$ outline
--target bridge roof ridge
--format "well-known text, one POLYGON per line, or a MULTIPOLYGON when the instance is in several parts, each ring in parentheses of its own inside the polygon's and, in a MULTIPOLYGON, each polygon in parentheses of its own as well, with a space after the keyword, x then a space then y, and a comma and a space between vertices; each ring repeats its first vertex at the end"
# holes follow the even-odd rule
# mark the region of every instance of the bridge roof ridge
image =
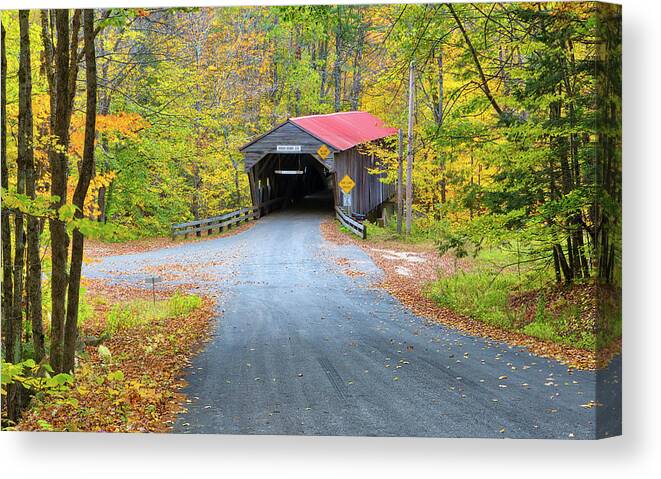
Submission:
POLYGON ((359 144, 387 137, 397 133, 397 129, 385 126, 382 120, 368 112, 362 111, 351 111, 347 112, 338 112, 327 114, 303 116, 290 118, 289 121, 340 150, 344 151, 359 144))

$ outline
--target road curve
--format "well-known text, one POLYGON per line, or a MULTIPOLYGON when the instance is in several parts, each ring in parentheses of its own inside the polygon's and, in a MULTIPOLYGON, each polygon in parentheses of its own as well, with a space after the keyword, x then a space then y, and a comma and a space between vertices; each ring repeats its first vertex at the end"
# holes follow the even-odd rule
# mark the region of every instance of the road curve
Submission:
POLYGON ((386 292, 369 286, 381 273, 364 252, 355 246, 339 246, 323 241, 318 227, 323 217, 317 210, 285 210, 260 219, 253 228, 236 235, 138 254, 109 257, 85 266, 85 276, 140 283, 150 266, 183 265, 196 268, 195 286, 218 296, 218 321, 213 337, 186 373, 187 412, 180 414, 173 430, 183 433, 400 436, 588 439, 621 434, 621 359, 617 358, 603 371, 570 371, 558 362, 530 354, 526 350, 472 336, 417 318, 386 292), (366 275, 349 277, 336 265, 337 258, 347 258, 366 275))

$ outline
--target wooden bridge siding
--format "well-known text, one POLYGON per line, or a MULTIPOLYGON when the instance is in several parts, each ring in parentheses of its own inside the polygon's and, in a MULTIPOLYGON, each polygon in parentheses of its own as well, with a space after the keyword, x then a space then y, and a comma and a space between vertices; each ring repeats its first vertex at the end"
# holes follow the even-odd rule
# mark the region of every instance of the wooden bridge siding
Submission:
POLYGON ((331 150, 331 154, 324 160, 316 152, 324 143, 301 129, 292 123, 286 122, 274 130, 243 149, 242 152, 245 156, 245 169, 248 170, 257 164, 269 154, 286 154, 288 153, 277 152, 277 145, 301 145, 301 154, 309 154, 322 163, 327 170, 333 171, 334 167, 333 148, 329 145, 325 145, 331 150))
MULTIPOLYGON (((347 173, 356 183, 352 195, 352 211, 362 214, 367 214, 392 197, 395 192, 395 185, 385 184, 378 180, 386 174, 379 175, 370 174, 368 169, 376 167, 374 156, 360 153, 356 147, 348 150, 336 153, 335 158, 335 181, 336 185, 347 173)), ((335 192, 336 196, 335 200, 338 205, 342 205, 342 192, 338 186, 335 192)))
POLYGON ((253 165, 248 171, 248 175, 251 180, 251 191, 254 205, 276 198, 278 193, 272 186, 275 186, 273 168, 274 159, 272 155, 267 154, 260 162, 253 165), (267 181, 272 187, 270 191, 267 188, 267 181))

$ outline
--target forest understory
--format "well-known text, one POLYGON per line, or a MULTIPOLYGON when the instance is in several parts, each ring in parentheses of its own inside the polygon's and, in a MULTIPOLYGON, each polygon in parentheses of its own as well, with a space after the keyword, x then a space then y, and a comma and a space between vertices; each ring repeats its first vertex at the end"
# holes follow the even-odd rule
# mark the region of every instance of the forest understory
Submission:
POLYGON ((113 284, 100 280, 85 280, 86 300, 91 309, 90 316, 80 325, 81 337, 85 342, 79 346, 76 375, 65 382, 62 388, 45 388, 36 395, 14 429, 24 431, 166 432, 171 428, 178 413, 182 411, 189 399, 179 391, 185 386, 182 376, 192 357, 207 340, 215 323, 214 302, 211 298, 185 294, 175 290, 159 288, 154 303, 151 291, 133 286, 113 284))

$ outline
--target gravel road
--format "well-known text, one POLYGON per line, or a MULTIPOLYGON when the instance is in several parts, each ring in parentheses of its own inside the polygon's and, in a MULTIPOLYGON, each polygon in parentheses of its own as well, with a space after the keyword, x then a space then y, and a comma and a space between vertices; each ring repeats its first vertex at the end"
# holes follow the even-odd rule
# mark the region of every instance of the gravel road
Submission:
POLYGON ((523 349, 471 336, 419 319, 383 290, 369 286, 382 273, 362 250, 354 246, 337 246, 324 241, 318 227, 323 218, 317 210, 282 210, 259 220, 251 229, 236 235, 137 254, 106 257, 85 266, 85 276, 141 284, 149 270, 172 270, 165 282, 218 296, 218 321, 213 337, 186 373, 187 394, 191 401, 176 422, 175 432, 188 433, 401 436, 585 439, 621 434, 621 359, 617 357, 606 371, 571 371, 556 361, 532 355, 523 349), (335 260, 346 257, 362 275, 346 275, 335 260))

